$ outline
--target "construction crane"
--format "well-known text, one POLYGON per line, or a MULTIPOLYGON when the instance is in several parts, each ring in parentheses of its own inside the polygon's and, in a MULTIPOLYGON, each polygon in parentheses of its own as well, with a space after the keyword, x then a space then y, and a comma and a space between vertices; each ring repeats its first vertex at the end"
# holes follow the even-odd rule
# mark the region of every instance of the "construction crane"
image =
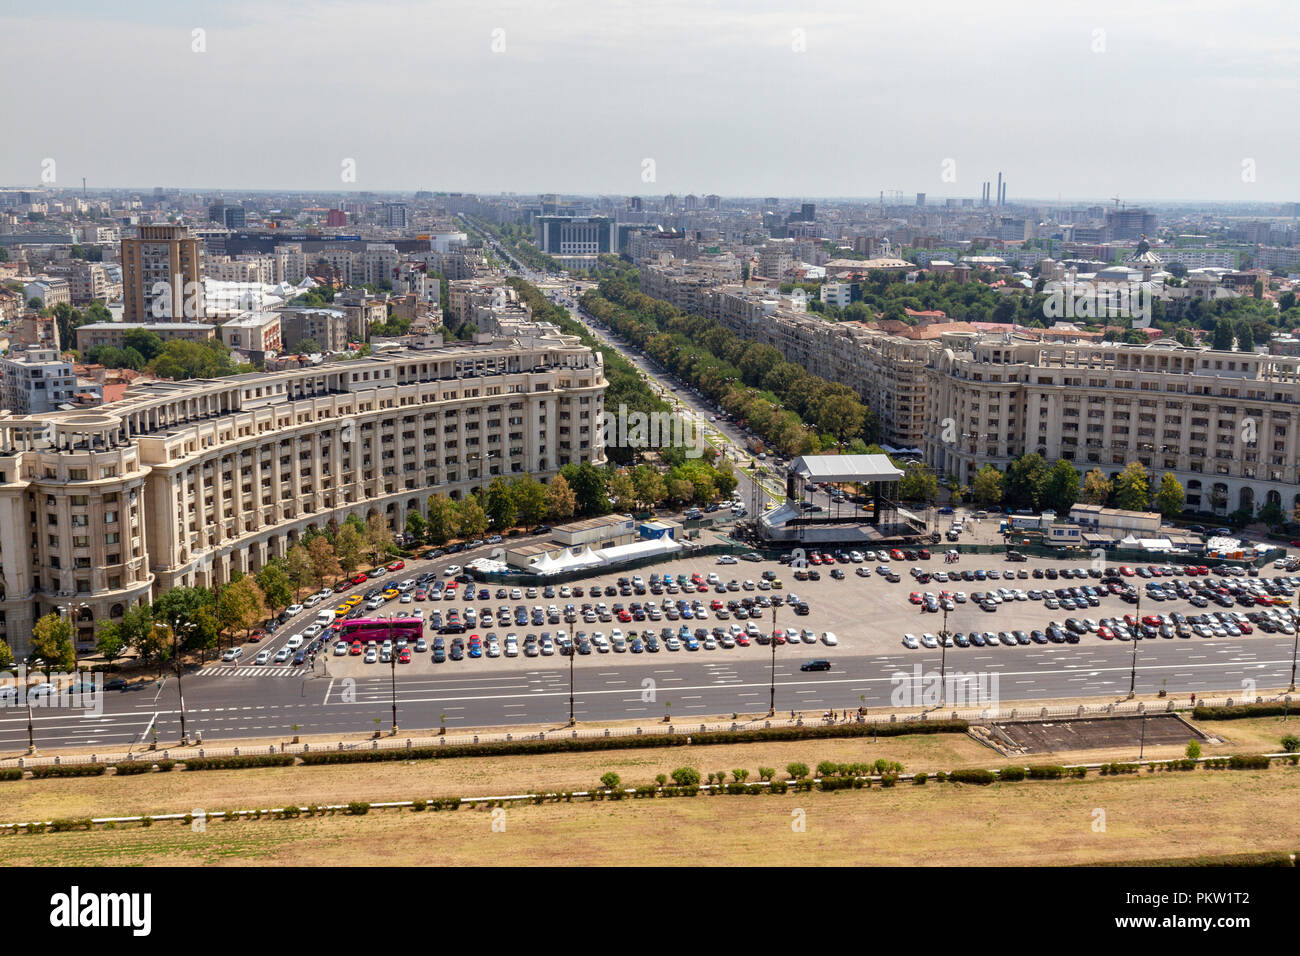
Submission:
POLYGON ((1119 196, 1110 197, 1115 204, 1117 208, 1122 208, 1126 207, 1126 203, 1122 202, 1119 196))

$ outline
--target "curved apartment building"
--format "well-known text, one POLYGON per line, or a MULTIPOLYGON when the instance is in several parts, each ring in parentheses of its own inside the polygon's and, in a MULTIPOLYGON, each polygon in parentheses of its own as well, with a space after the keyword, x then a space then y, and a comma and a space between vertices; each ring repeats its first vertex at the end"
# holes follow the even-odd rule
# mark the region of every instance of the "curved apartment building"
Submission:
POLYGON ((950 473, 969 485, 979 467, 989 463, 1003 470, 1019 455, 1036 451, 1050 462, 1063 457, 1083 473, 1098 467, 1111 478, 1129 462, 1140 461, 1157 483, 1163 472, 1172 472, 1185 488, 1188 509, 1225 515, 1244 507, 1256 510, 1272 501, 1289 517, 1300 504, 1300 359, 1254 353, 1216 351, 1165 340, 1143 346, 1108 343, 1047 343, 1015 336, 947 335, 926 366, 925 458, 941 475, 950 473))
POLYGON ((27 653, 34 619, 54 610, 74 616, 79 648, 93 645, 95 626, 175 586, 217 587, 237 571, 256 573, 272 556, 282 556, 304 531, 355 515, 384 515, 396 531, 438 491, 457 497, 487 486, 494 477, 530 474, 544 482, 569 462, 605 463, 601 426, 605 381, 601 357, 572 336, 551 334, 419 348, 388 349, 378 356, 306 369, 182 382, 153 382, 131 389, 124 399, 98 409, 0 418, 0 635, 18 655, 27 653))

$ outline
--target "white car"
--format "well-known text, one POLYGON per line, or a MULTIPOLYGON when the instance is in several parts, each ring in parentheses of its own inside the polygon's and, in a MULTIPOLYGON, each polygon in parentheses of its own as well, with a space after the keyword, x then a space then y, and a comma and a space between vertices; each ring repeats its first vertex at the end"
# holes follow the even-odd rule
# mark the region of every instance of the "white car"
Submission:
POLYGON ((734 565, 738 563, 738 559, 732 555, 722 555, 717 559, 716 563, 720 565, 734 565))
POLYGON ((444 570, 443 575, 448 577, 458 575, 462 570, 461 566, 452 564, 444 570))
POLYGON ((311 594, 303 602, 303 606, 306 608, 313 608, 323 600, 322 596, 318 594, 311 594))
POLYGON ((348 642, 340 640, 334 645, 333 652, 335 656, 347 656, 349 649, 348 642))
POLYGON ((938 641, 935 635, 927 632, 922 635, 921 642, 925 648, 933 649, 938 647, 938 641))
POLYGON ((259 653, 255 659, 255 663, 258 665, 265 665, 269 663, 273 653, 269 650, 264 650, 259 653))
POLYGON ((304 638, 312 638, 319 634, 323 629, 321 625, 316 623, 314 623, 305 628, 302 633, 304 638))
POLYGON ((374 646, 371 646, 366 649, 364 656, 364 663, 369 664, 373 664, 377 662, 378 658, 378 652, 374 646))
POLYGON ((836 635, 832 632, 827 631, 822 634, 821 638, 823 643, 828 646, 837 646, 838 642, 836 635))
POLYGON ((303 605, 294 603, 285 609, 285 613, 290 617, 296 616, 303 611, 303 605))
POLYGON ((908 633, 903 636, 902 642, 904 646, 910 649, 916 649, 919 647, 919 643, 914 635, 910 633, 908 633))
POLYGON ((505 656, 510 657, 514 657, 518 656, 519 652, 518 640, 516 635, 512 633, 507 635, 505 642, 505 656))
POLYGON ((242 656, 243 652, 242 647, 233 647, 224 652, 222 656, 222 661, 231 662, 237 660, 242 656))

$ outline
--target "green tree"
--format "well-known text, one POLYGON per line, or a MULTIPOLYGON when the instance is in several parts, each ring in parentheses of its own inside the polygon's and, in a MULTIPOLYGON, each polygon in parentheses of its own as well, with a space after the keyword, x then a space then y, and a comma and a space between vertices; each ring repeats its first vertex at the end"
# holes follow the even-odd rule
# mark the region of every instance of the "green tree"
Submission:
POLYGON ((247 575, 243 575, 233 580, 220 590, 217 597, 217 621, 220 633, 229 636, 240 630, 249 632, 267 612, 265 597, 253 577, 247 575))
POLYGON ((674 781, 678 786, 689 787, 698 787, 700 783, 701 777, 699 771, 692 767, 681 767, 672 771, 670 775, 674 781))
POLYGON ((1184 488, 1172 473, 1166 471, 1161 479, 1155 498, 1155 507, 1165 518, 1170 519, 1175 517, 1183 512, 1186 502, 1184 488))
POLYGON ((297 543, 290 548, 286 554, 286 573, 296 598, 300 597, 303 590, 314 585, 316 581, 312 558, 305 544, 297 543))
POLYGON ((1085 475, 1082 493, 1082 499, 1085 503, 1104 506, 1109 501, 1112 491, 1112 483, 1100 469, 1092 469, 1085 475))
POLYGON ((371 557, 372 563, 377 565, 387 554, 394 543, 393 535, 385 516, 374 514, 367 519, 364 543, 365 550, 371 557))
POLYGON ((1243 320, 1236 326, 1237 344, 1237 350, 1244 352, 1253 352, 1255 347, 1254 327, 1249 320, 1243 320))
POLYGON ((526 474, 516 480, 512 489, 520 520, 525 528, 531 529, 544 520, 547 509, 547 499, 545 487, 530 475, 526 474))
POLYGON ((1042 492, 1049 469, 1045 460, 1038 453, 1028 453, 1013 461, 1009 466, 1003 483, 1004 497, 1006 504, 1014 509, 1028 508, 1036 511, 1040 510, 1042 492))
POLYGON ((101 623, 96 632, 96 651, 111 667, 114 662, 124 656, 128 644, 122 635, 120 623, 112 621, 106 621, 101 623))
POLYGON ((15 662, 11 649, 5 640, 0 640, 0 668, 5 669, 13 667, 15 662))
POLYGON ((610 771, 602 775, 601 780, 602 786, 608 790, 615 790, 619 788, 621 783, 621 777, 616 772, 610 771))
POLYGON ((1146 510, 1150 500, 1149 484, 1146 471, 1140 462, 1130 462, 1115 480, 1115 503, 1117 508, 1129 510, 1146 510))
POLYGON ((898 492, 901 499, 909 501, 933 502, 938 498, 939 490, 938 478, 930 467, 922 463, 909 463, 900 482, 898 492))
POLYGON ((458 537, 471 539, 481 537, 489 529, 489 518, 475 496, 469 495, 456 502, 456 530, 458 537))
POLYGON ((52 612, 38 619, 33 626, 30 647, 30 660, 42 660, 42 667, 48 674, 51 670, 70 671, 76 667, 75 647, 73 643, 74 625, 58 613, 52 612))
POLYGON ((611 509, 606 494, 606 473, 589 462, 582 463, 565 465, 561 470, 561 474, 572 489, 576 500, 576 513, 586 516, 605 514, 611 509))
POLYGON ((338 560, 341 572, 350 577, 355 573, 360 564, 365 548, 364 531, 358 528, 355 522, 345 521, 338 530, 335 536, 334 552, 338 560))
POLYGON ((502 531, 515 525, 518 513, 511 486, 504 477, 496 477, 488 488, 486 510, 490 528, 496 531, 502 531))
POLYGON ((608 481, 608 496, 614 508, 620 511, 629 511, 635 508, 637 501, 637 494, 635 485, 631 476, 623 469, 618 469, 612 473, 608 481))
POLYGON ((412 510, 407 517, 405 528, 405 532, 409 540, 416 542, 422 542, 426 540, 428 528, 427 523, 423 517, 418 511, 412 510))
POLYGON ((306 545, 312 568, 311 579, 314 586, 319 589, 338 580, 343 571, 334 548, 325 535, 316 535, 306 545))
POLYGON ((809 768, 806 764, 798 762, 788 763, 785 769, 792 779, 798 780, 807 777, 810 773, 809 768))
POLYGON ((1196 760, 1200 758, 1202 753, 1202 749, 1200 743, 1195 740, 1190 740, 1185 749, 1185 755, 1187 759, 1196 760))
POLYGON ((1066 515, 1078 500, 1080 489, 1080 478, 1078 472, 1070 462, 1061 459, 1054 464, 1045 477, 1042 488, 1040 505, 1044 508, 1052 510, 1059 515, 1066 515))
POLYGON ((1003 492, 1003 475, 997 468, 991 465, 984 465, 977 472, 973 483, 972 490, 975 503, 983 508, 995 507, 1000 504, 1003 492))
POLYGON ((1221 317, 1214 327, 1212 339, 1212 348, 1221 351, 1232 351, 1234 338, 1234 329, 1231 321, 1226 317, 1221 317))
POLYGON ((557 474, 550 482, 547 488, 547 506, 548 514, 555 520, 565 521, 573 517, 576 511, 577 505, 576 495, 567 481, 562 474, 557 474))
POLYGON ((427 523, 427 540, 434 545, 444 545, 457 533, 457 510, 455 504, 444 494, 440 493, 431 497, 428 502, 427 523))
POLYGON ((132 349, 137 353, 147 362, 151 361, 162 352, 165 344, 163 339, 156 333, 147 329, 137 328, 127 331, 124 335, 122 341, 123 349, 132 349))
POLYGON ((267 604, 273 612, 283 609, 294 602, 294 592, 283 562, 278 559, 271 559, 256 575, 256 582, 263 592, 267 604))

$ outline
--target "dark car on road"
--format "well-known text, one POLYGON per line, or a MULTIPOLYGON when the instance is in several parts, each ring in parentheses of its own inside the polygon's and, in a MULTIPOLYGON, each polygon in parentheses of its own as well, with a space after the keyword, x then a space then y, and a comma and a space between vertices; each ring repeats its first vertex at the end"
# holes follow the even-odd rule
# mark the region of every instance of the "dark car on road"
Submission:
POLYGON ((805 672, 814 671, 827 671, 831 670, 831 663, 826 660, 812 660, 807 661, 800 665, 800 670, 805 672))

